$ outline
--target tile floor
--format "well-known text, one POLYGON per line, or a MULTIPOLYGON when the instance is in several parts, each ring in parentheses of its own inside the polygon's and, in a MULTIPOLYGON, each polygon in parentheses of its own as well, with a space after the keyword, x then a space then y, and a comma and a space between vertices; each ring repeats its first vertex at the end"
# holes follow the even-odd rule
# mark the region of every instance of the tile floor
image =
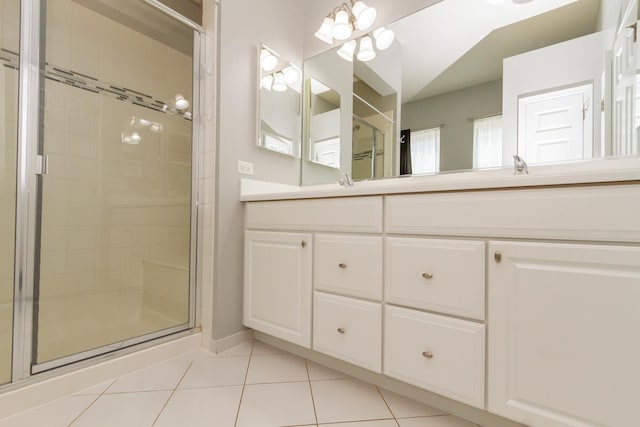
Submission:
POLYGON ((471 427, 476 425, 433 408, 371 385, 256 341, 238 346, 218 355, 213 355, 205 351, 197 351, 147 368, 82 391, 78 393, 0 421, 0 427, 55 427, 62 426, 85 427, 197 427, 201 426, 222 427, 326 426, 345 427, 471 427))

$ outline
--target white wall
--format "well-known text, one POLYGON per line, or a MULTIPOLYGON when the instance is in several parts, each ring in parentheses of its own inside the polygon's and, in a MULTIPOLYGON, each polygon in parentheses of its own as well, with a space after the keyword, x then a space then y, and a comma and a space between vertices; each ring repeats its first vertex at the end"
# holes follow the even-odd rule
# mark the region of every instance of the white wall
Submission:
POLYGON ((599 111, 601 86, 601 75, 605 66, 603 46, 607 32, 599 32, 572 40, 505 59, 503 63, 503 165, 511 164, 513 155, 517 150, 517 134, 518 102, 519 97, 556 88, 570 87, 586 83, 593 83, 594 99, 592 103, 594 118, 593 122, 594 148, 594 153, 599 152, 600 126, 600 115, 599 111))
POLYGON ((256 146, 256 101, 258 60, 258 49, 261 42, 275 50, 284 58, 301 65, 303 57, 303 3, 298 0, 220 0, 218 118, 218 144, 215 188, 205 189, 216 193, 214 286, 213 291, 213 338, 218 339, 242 330, 242 288, 243 230, 244 222, 243 207, 239 200, 240 176, 237 172, 237 160, 252 161, 256 170, 253 178, 287 184, 299 184, 300 160, 270 151, 256 146))
POLYGON ((468 118, 477 118, 500 113, 502 109, 502 79, 464 89, 420 100, 402 105, 402 129, 411 129, 416 130, 444 125, 440 135, 440 171, 446 171, 473 168, 473 122, 468 118))

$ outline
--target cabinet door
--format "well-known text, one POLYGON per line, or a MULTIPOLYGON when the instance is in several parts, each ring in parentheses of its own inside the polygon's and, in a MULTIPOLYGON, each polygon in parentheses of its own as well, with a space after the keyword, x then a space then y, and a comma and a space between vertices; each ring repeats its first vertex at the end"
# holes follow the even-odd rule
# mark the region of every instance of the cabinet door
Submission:
POLYGON ((244 304, 243 319, 246 326, 305 347, 310 348, 311 342, 311 281, 312 235, 304 233, 288 233, 245 231, 244 283, 244 304))
POLYGON ((640 248, 589 245, 502 242, 492 242, 489 247, 488 330, 488 409, 492 412, 532 426, 637 426, 640 376, 640 248))

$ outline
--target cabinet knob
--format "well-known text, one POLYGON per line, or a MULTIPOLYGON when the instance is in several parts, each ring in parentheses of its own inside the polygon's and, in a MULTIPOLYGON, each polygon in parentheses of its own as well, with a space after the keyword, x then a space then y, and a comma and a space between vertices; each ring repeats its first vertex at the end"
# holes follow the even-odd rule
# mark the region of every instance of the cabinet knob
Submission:
POLYGON ((502 259, 502 255, 500 251, 496 251, 494 254, 494 260, 498 263, 500 263, 502 259))
POLYGON ((338 264, 339 268, 344 269, 348 266, 344 263, 340 263, 338 264))
POLYGON ((429 273, 426 273, 426 272, 422 274, 422 277, 426 279, 431 279, 433 278, 433 274, 429 273))
POLYGON ((307 243, 305 240, 302 240, 301 243, 301 247, 304 248, 306 247, 307 243))
POLYGON ((337 328, 337 332, 341 334, 343 334, 347 331, 344 329, 346 328, 341 327, 337 328))
POLYGON ((430 359, 434 357, 433 353, 429 351, 426 351, 421 354, 425 357, 425 358, 430 359))

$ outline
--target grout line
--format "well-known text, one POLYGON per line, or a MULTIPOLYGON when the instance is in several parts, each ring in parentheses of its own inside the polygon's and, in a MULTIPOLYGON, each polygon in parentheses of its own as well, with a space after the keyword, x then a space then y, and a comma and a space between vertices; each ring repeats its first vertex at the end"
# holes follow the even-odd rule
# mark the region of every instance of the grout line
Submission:
POLYGON ((153 422, 151 427, 156 424, 156 423, 167 406, 169 402, 174 395, 177 390, 178 387, 185 377, 187 373, 193 365, 194 361, 192 360, 186 369, 178 382, 171 392, 168 398, 158 413, 156 417, 153 422))
POLYGON ((396 417, 396 416, 389 405, 380 389, 380 387, 376 386, 375 387, 387 407, 398 427, 400 427, 400 425, 396 417))
POLYGON ((101 393, 97 395, 95 399, 71 421, 68 425, 68 427, 75 423, 97 400, 104 395, 109 388, 117 381, 117 378, 112 380, 111 384, 101 393))
POLYGON ((314 413, 315 421, 316 421, 316 425, 318 425, 318 420, 316 406, 312 388, 311 383, 308 365, 308 360, 305 359, 305 367, 307 374, 308 383, 310 391, 314 413))
POLYGON ((244 394, 246 383, 251 362, 251 358, 253 357, 253 352, 255 344, 255 339, 252 344, 251 351, 250 353, 244 380, 242 385, 242 389, 237 411, 236 416, 234 423, 234 427, 237 427, 242 401, 244 394))

